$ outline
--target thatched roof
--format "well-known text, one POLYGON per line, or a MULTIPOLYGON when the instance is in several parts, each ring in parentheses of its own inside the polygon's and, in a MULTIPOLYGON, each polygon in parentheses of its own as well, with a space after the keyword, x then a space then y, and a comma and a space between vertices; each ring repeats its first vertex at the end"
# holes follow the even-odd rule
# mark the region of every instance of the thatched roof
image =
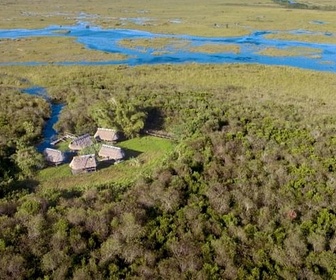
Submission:
POLYGON ((86 155, 76 156, 74 157, 69 165, 74 172, 83 171, 89 170, 87 171, 95 170, 97 166, 97 164, 96 159, 94 154, 88 154, 90 155, 86 155))
POLYGON ((117 141, 119 137, 118 136, 118 132, 112 129, 104 128, 98 128, 97 131, 94 136, 95 139, 99 140, 112 142, 117 141))
POLYGON ((120 160, 125 156, 123 151, 121 148, 109 145, 107 145, 103 144, 98 154, 101 157, 108 159, 112 159, 116 161, 120 160))
POLYGON ((56 149, 46 148, 43 153, 44 155, 46 160, 51 163, 58 164, 62 163, 65 159, 65 157, 64 153, 59 150, 56 149))
POLYGON ((89 134, 85 134, 76 138, 70 142, 69 147, 72 150, 81 150, 86 147, 91 146, 93 143, 89 134))

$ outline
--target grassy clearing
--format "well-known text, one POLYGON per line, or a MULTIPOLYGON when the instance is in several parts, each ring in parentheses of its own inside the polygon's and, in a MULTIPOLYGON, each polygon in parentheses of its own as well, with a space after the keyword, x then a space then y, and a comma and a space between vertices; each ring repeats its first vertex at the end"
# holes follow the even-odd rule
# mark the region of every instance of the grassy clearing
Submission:
POLYGON ((312 58, 320 58, 321 51, 320 49, 301 47, 291 47, 289 48, 284 49, 274 48, 267 48, 260 51, 259 53, 263 55, 272 56, 284 56, 282 57, 291 56, 304 56, 312 58))
POLYGON ((121 163, 100 169, 96 172, 87 174, 72 175, 68 163, 57 167, 51 167, 41 170, 38 174, 36 179, 40 182, 40 190, 54 188, 70 189, 77 188, 84 188, 90 186, 95 186, 108 185, 113 183, 118 184, 127 184, 135 180, 140 175, 146 174, 155 167, 159 166, 166 154, 173 150, 174 144, 168 140, 150 136, 132 139, 120 143, 117 145, 125 150, 128 159, 121 163))
POLYGON ((79 43, 75 42, 73 38, 51 37, 36 37, 32 38, 28 38, 13 40, 0 40, 0 62, 46 62, 50 63, 54 62, 73 61, 95 61, 118 60, 125 59, 125 55, 109 53, 91 50, 85 48, 79 43))
MULTIPOLYGON (((133 0, 129 1, 123 0, 116 1, 102 0, 94 2, 87 0, 80 1, 70 0, 53 1, 49 0, 44 1, 44 5, 40 5, 39 1, 35 0, 27 2, 23 0, 7 0, 0 11, 0 28, 24 28, 42 27, 56 24, 60 25, 69 24, 74 24, 79 20, 102 26, 106 28, 117 28, 140 29, 158 33, 175 34, 183 34, 226 37, 247 34, 254 30, 283 30, 304 29, 313 31, 336 32, 336 27, 333 23, 336 16, 336 12, 328 12, 313 10, 287 9, 275 3, 271 0, 254 0, 250 1, 244 0, 235 1, 229 0, 212 0, 205 3, 199 0, 195 1, 188 0, 183 2, 175 0, 169 2, 149 0, 145 2, 133 0), (312 21, 322 21, 326 23, 322 25, 311 24, 312 21)), ((327 1, 313 1, 322 5, 328 5, 327 1)))

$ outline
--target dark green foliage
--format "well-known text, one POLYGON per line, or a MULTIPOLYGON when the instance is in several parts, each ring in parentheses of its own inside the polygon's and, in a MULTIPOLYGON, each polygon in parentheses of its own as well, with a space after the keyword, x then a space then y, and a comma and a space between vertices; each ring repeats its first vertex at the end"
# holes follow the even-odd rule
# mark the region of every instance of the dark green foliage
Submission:
POLYGON ((122 98, 124 99, 114 99, 103 101, 98 102, 89 108, 89 114, 92 119, 97 123, 98 127, 113 128, 118 131, 123 132, 126 137, 131 138, 139 135, 145 124, 146 116, 147 115, 143 108, 138 104, 135 103, 134 100, 122 98))
POLYGON ((25 142, 30 143, 37 140, 40 137, 44 121, 49 116, 50 112, 49 104, 43 99, 38 97, 30 96, 27 94, 21 93, 16 89, 0 89, 0 139, 1 143, 5 143, 20 139, 25 142))
POLYGON ((43 160, 41 155, 37 153, 33 145, 40 139, 45 119, 49 118, 50 112, 49 104, 42 98, 31 96, 20 92, 19 89, 12 86, 22 84, 22 79, 2 75, 0 78, 0 84, 8 86, 0 88, 0 185, 1 191, 7 190, 8 185, 12 184, 19 178, 24 179, 32 176, 34 172, 43 165, 43 160))
MULTIPOLYGON (((85 85, 92 90, 82 94, 84 101, 90 92, 94 101, 87 105, 78 94, 69 95, 66 116, 72 109, 74 130, 85 130, 97 123, 107 121, 124 127, 135 124, 124 121, 141 112, 140 120, 150 127, 160 124, 160 129, 173 131, 178 142, 176 149, 153 173, 142 178, 132 185, 119 187, 109 185, 78 190, 57 191, 52 189, 41 190, 28 194, 23 192, 3 198, 0 202, 0 244, 1 274, 4 278, 111 279, 330 279, 335 275, 336 230, 335 169, 335 146, 336 119, 332 116, 314 115, 301 98, 294 98, 293 102, 268 99, 249 99, 241 93, 242 88, 229 85, 212 90, 179 89, 158 83, 139 88, 105 82, 103 87, 97 86, 98 80, 86 76, 85 85), (116 105, 103 103, 115 97, 116 105), (92 123, 79 125, 81 117, 92 123), (154 116, 159 116, 160 121, 148 123, 154 116), (80 117, 75 111, 79 108, 83 113, 80 117), (119 104, 123 109, 117 114, 119 104)), ((7 178, 14 173, 1 163, 1 175, 7 178)), ((27 152, 29 148, 17 146, 16 155, 27 152)), ((16 157, 8 157, 8 150, 1 149, 7 163, 16 157)), ((79 86, 76 81, 69 88, 79 86)), ((20 163, 30 166, 28 161, 20 163)))

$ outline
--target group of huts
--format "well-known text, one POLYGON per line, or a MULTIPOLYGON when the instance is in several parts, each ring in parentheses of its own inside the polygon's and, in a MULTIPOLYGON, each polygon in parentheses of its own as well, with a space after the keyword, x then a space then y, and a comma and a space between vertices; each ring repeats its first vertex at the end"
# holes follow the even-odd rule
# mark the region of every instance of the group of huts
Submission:
MULTIPOLYGON (((98 128, 96 132, 93 137, 97 142, 103 142, 99 151, 98 152, 98 158, 96 154, 77 155, 73 157, 69 165, 73 174, 83 173, 88 172, 96 171, 98 163, 98 159, 100 161, 110 161, 116 163, 122 160, 125 155, 122 149, 113 145, 119 138, 118 132, 112 129, 102 128, 98 128)), ((69 150, 76 153, 94 144, 90 134, 85 134, 80 136, 79 136, 72 139, 69 145, 69 150)), ((45 148, 44 153, 45 158, 50 164, 57 165, 64 163, 66 158, 65 153, 57 149, 49 148, 45 148)))

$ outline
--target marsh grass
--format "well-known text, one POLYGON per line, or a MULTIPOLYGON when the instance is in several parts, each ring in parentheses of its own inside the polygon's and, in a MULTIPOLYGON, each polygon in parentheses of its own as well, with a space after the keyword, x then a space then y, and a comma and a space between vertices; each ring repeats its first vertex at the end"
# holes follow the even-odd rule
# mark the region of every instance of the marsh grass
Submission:
POLYGON ((323 43, 336 44, 336 35, 329 36, 318 34, 298 34, 282 33, 279 33, 275 34, 269 34, 265 35, 265 38, 271 39, 284 40, 288 40, 304 42, 316 42, 323 43))
POLYGON ((335 10, 336 8, 335 1, 331 0, 313 0, 315 1, 297 0, 299 1, 295 1, 295 3, 304 5, 308 6, 306 7, 312 9, 331 10, 335 10))
MULTIPOLYGON (((327 43, 336 43, 336 27, 333 23, 336 16, 336 12, 327 12, 310 10, 290 9, 285 9, 270 0, 256 1, 249 1, 241 0, 235 3, 228 0, 213 0, 206 5, 202 2, 188 0, 182 3, 175 0, 168 4, 151 0, 144 2, 139 2, 134 0, 126 2, 122 0, 112 4, 106 0, 101 0, 94 4, 85 0, 78 3, 73 0, 62 1, 57 4, 50 0, 41 5, 35 0, 30 2, 28 6, 24 0, 17 0, 0 9, 0 28, 23 28, 44 27, 50 25, 70 25, 75 24, 79 21, 108 28, 123 28, 143 30, 155 33, 170 34, 185 34, 215 37, 222 37, 246 35, 255 30, 276 30, 281 33, 265 35, 268 39, 292 40, 327 43), (298 35, 287 33, 297 29, 321 33, 316 35, 302 34, 298 35), (315 21, 321 22, 324 24, 311 24, 315 21)), ((14 40, 0 40, 0 63, 21 62, 37 62, 48 63, 84 61, 116 61, 126 59, 124 55, 91 50, 85 48, 71 38, 53 37, 37 37, 14 40)), ((155 38, 151 39, 121 40, 120 44, 126 47, 137 49, 144 52, 153 49, 153 54, 158 55, 169 52, 169 49, 180 50, 191 49, 189 50, 212 53, 223 52, 239 53, 239 46, 233 45, 221 46, 217 45, 191 46, 189 41, 170 38, 155 38)), ((328 2, 320 1, 321 6, 328 2)), ((271 50, 267 50, 268 55, 271 50)))
MULTIPOLYGON (((92 25, 97 25, 107 28, 121 28, 145 30, 156 33, 175 34, 185 34, 207 36, 217 36, 221 37, 245 35, 254 30, 289 30, 302 29, 314 31, 321 31, 336 32, 336 27, 333 23, 335 18, 336 12, 326 12, 315 10, 287 9, 269 0, 254 0, 250 1, 244 0, 235 1, 229 0, 212 0, 205 3, 199 0, 193 1, 182 1, 173 0, 168 2, 150 0, 145 2, 132 0, 131 1, 121 0, 117 1, 101 0, 94 2, 87 0, 80 1, 70 0, 61 0, 56 2, 51 0, 44 1, 42 6, 37 0, 29 1, 17 0, 10 2, 10 5, 2 5, 0 12, 0 28, 39 28, 51 25, 67 25, 75 24, 79 21, 86 22, 92 25), (327 23, 323 25, 311 24, 315 19, 327 23), (138 18, 146 18, 142 21, 138 18)), ((327 1, 320 1, 315 1, 321 5, 328 5, 327 1)))
POLYGON ((281 56, 285 57, 290 56, 304 56, 312 58, 320 58, 321 50, 319 49, 304 47, 291 47, 289 48, 282 49, 276 48, 267 48, 260 51, 259 53, 263 55, 272 56, 281 56))
POLYGON ((188 49, 193 52, 214 53, 233 53, 237 54, 240 53, 240 46, 234 44, 222 45, 211 44, 207 44, 205 45, 192 47, 188 49))
POLYGON ((149 39, 124 39, 119 41, 118 44, 124 47, 125 47, 133 49, 138 49, 146 51, 149 49, 155 49, 158 51, 169 48, 176 49, 187 49, 190 44, 190 41, 186 40, 179 39, 173 38, 153 38, 149 39))
POLYGON ((73 38, 51 37, 34 37, 32 38, 25 38, 13 40, 0 40, 0 62, 46 62, 50 63, 55 62, 62 62, 66 61, 70 62, 77 61, 95 61, 118 60, 122 60, 126 58, 126 55, 109 53, 101 51, 90 50, 85 48, 80 44, 76 42, 73 38))
POLYGON ((187 50, 192 52, 215 53, 229 52, 234 53, 239 53, 241 48, 237 45, 233 44, 222 45, 224 44, 207 44, 200 46, 192 46, 189 40, 170 38, 152 38, 150 39, 128 39, 120 40, 119 43, 121 46, 133 49, 137 49, 141 51, 147 51, 151 49, 154 50, 154 53, 158 54, 172 50, 176 51, 181 50, 187 50))
POLYGON ((103 84, 106 88, 110 83, 114 88, 131 86, 135 90, 159 84, 168 89, 166 94, 179 90, 207 91, 215 93, 218 89, 233 86, 239 88, 241 96, 249 96, 254 100, 256 94, 265 98, 276 98, 278 102, 287 102, 292 99, 301 98, 310 98, 316 100, 321 100, 330 104, 334 104, 334 97, 336 81, 335 73, 327 73, 315 71, 298 69, 293 67, 289 67, 242 64, 228 65, 184 64, 182 65, 158 65, 129 67, 125 66, 61 66, 51 65, 31 67, 21 66, 0 67, 0 72, 4 72, 9 76, 16 76, 28 79, 31 83, 47 87, 49 94, 56 99, 62 94, 63 86, 74 82, 103 84), (172 91, 168 91, 171 86, 172 91))

